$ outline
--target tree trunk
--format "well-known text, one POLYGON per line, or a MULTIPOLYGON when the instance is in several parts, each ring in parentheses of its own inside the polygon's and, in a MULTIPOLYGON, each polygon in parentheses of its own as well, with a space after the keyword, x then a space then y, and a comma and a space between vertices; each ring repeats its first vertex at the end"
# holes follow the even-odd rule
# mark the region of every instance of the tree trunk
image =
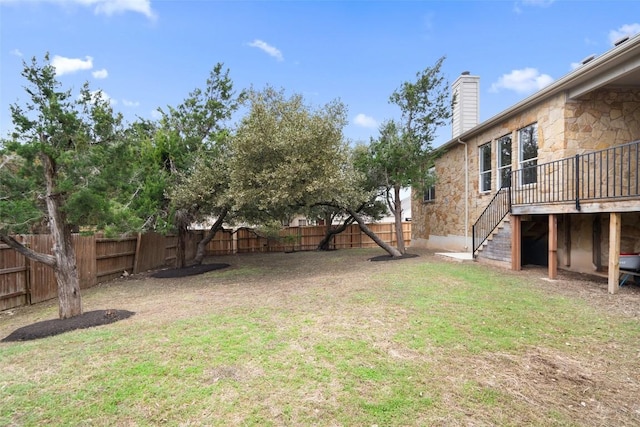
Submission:
POLYGON ((181 220, 177 220, 177 233, 176 256, 176 261, 175 268, 181 269, 186 266, 186 246, 187 226, 183 224, 181 220))
POLYGON ((228 212, 228 208, 224 207, 217 219, 205 235, 202 240, 198 243, 194 263, 198 265, 202 264, 205 254, 205 249, 207 245, 214 237, 217 232, 218 231, 223 228, 222 226, 225 218, 228 212))
POLYGON ((363 220, 356 212, 351 209, 347 209, 347 212, 353 217, 360 227, 361 230, 368 236, 379 246, 387 252, 390 256, 395 257, 401 257, 402 253, 392 246, 383 241, 370 229, 367 226, 363 220))
POLYGON ((70 230, 66 223, 60 204, 60 195, 56 192, 55 183, 57 176, 55 163, 47 154, 42 155, 46 187, 46 203, 50 230, 53 241, 53 256, 55 260, 54 271, 58 287, 59 311, 59 317, 63 319, 73 317, 82 314, 82 305, 75 253, 70 230))
POLYGON ((406 251, 404 243, 404 238, 402 224, 402 208, 400 195, 401 187, 397 183, 394 187, 394 208, 395 226, 397 242, 397 248, 400 253, 404 254, 406 251))
POLYGON ((334 228, 332 226, 331 221, 328 221, 326 230, 325 235, 318 245, 316 250, 321 251, 326 251, 330 249, 330 242, 332 237, 343 232, 350 225, 354 222, 354 218, 350 215, 345 221, 345 222, 338 227, 334 228))

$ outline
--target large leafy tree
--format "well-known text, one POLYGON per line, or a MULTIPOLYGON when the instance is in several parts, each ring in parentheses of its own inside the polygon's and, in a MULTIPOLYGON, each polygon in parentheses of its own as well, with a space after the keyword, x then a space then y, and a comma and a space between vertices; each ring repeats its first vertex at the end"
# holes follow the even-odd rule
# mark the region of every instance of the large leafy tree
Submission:
POLYGON ((90 92, 88 85, 84 84, 79 97, 72 95, 70 90, 63 91, 46 54, 44 65, 39 64, 34 57, 30 64, 25 63, 22 74, 27 82, 25 89, 29 100, 23 105, 15 104, 10 107, 14 130, 10 138, 1 142, 0 184, 4 194, 0 201, 0 240, 31 259, 41 262, 53 268, 57 279, 60 319, 82 314, 82 304, 74 248, 72 242, 72 229, 85 224, 110 221, 109 198, 112 156, 120 142, 121 117, 114 114, 108 102, 97 92, 90 92), (37 223, 47 224, 53 239, 53 255, 34 252, 11 235, 25 231, 37 223))
POLYGON ((405 252, 402 224, 401 189, 407 187, 422 188, 429 182, 428 171, 435 155, 432 145, 438 128, 446 124, 451 117, 452 105, 447 83, 442 73, 441 68, 444 61, 444 56, 432 66, 417 73, 415 81, 402 83, 400 87, 393 92, 389 99, 390 103, 397 105, 402 113, 399 121, 390 120, 381 125, 379 138, 371 140, 369 166, 378 175, 378 184, 383 190, 390 209, 395 218, 395 225, 398 238, 398 251, 405 252))
POLYGON ((346 110, 342 102, 334 101, 318 108, 306 105, 302 96, 298 94, 287 97, 284 92, 268 87, 262 91, 249 91, 249 113, 241 122, 232 140, 233 155, 230 186, 235 208, 242 211, 248 222, 256 224, 278 223, 280 219, 301 213, 324 211, 333 216, 340 215, 347 222, 357 222, 362 230, 393 256, 401 256, 398 251, 381 240, 365 225, 368 214, 377 215, 372 205, 374 198, 366 176, 356 165, 357 154, 344 139, 342 131, 346 123, 346 110))
POLYGON ((261 91, 251 90, 248 94, 248 113, 241 121, 232 141, 231 190, 233 194, 235 208, 243 212, 247 222, 262 224, 280 220, 302 212, 319 201, 331 199, 332 195, 343 182, 338 173, 348 148, 344 142, 342 130, 346 123, 346 111, 342 102, 334 101, 316 109, 305 104, 302 96, 298 94, 287 97, 283 91, 268 87, 261 91))

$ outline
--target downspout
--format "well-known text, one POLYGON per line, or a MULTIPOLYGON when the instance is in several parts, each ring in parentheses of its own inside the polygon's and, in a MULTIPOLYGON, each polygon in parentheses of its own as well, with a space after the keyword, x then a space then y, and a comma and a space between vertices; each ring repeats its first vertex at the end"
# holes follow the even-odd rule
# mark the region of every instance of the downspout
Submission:
POLYGON ((469 190, 469 182, 468 175, 469 171, 468 156, 468 147, 467 143, 458 138, 457 140, 460 144, 464 145, 465 161, 465 245, 464 250, 467 251, 469 247, 468 243, 469 237, 469 232, 468 234, 469 226, 469 190))

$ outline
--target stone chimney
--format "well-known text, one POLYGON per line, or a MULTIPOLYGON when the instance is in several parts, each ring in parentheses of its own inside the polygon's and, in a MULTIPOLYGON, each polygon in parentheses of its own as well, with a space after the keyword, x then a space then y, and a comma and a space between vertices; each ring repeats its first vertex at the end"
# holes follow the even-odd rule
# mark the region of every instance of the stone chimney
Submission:
POLYGON ((479 124, 479 76, 472 76, 467 70, 458 77, 452 85, 452 91, 455 101, 453 109, 452 126, 452 139, 456 138, 463 133, 479 124))

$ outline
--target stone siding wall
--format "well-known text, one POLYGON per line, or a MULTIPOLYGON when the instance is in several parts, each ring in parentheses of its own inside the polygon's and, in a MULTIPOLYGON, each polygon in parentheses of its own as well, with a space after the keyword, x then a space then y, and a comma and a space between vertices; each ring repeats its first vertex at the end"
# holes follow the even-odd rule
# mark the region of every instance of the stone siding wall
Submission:
POLYGON ((563 157, 567 157, 592 151, 599 150, 633 141, 640 139, 640 89, 599 90, 591 93, 576 101, 567 102, 565 113, 566 140, 565 151, 563 157))
POLYGON ((508 134, 512 135, 512 170, 518 169, 519 151, 517 130, 533 123, 538 123, 538 164, 633 141, 640 139, 640 90, 619 88, 595 91, 578 100, 567 100, 564 93, 539 103, 531 108, 500 123, 466 141, 468 158, 468 229, 465 231, 465 144, 453 144, 436 162, 436 201, 423 203, 421 197, 414 199, 412 207, 412 238, 419 242, 428 242, 431 236, 438 236, 438 241, 448 238, 458 241, 466 235, 471 235, 472 226, 497 191, 497 172, 496 139, 508 134), (479 146, 491 142, 492 164, 491 193, 479 193, 479 146))
POLYGON ((539 162, 545 161, 558 146, 557 141, 563 140, 563 117, 564 95, 559 95, 544 102, 485 131, 466 142, 466 146, 462 144, 453 144, 436 162, 436 201, 423 203, 421 197, 414 199, 412 207, 412 238, 418 241, 428 241, 430 235, 444 237, 451 236, 458 239, 465 236, 465 147, 468 155, 468 176, 469 182, 468 207, 469 213, 467 234, 471 235, 473 224, 489 203, 497 191, 497 174, 496 139, 509 134, 512 136, 512 169, 518 169, 518 149, 517 130, 534 123, 538 123, 539 162), (492 162, 491 191, 483 194, 479 190, 479 147, 488 142, 492 143, 492 162))

